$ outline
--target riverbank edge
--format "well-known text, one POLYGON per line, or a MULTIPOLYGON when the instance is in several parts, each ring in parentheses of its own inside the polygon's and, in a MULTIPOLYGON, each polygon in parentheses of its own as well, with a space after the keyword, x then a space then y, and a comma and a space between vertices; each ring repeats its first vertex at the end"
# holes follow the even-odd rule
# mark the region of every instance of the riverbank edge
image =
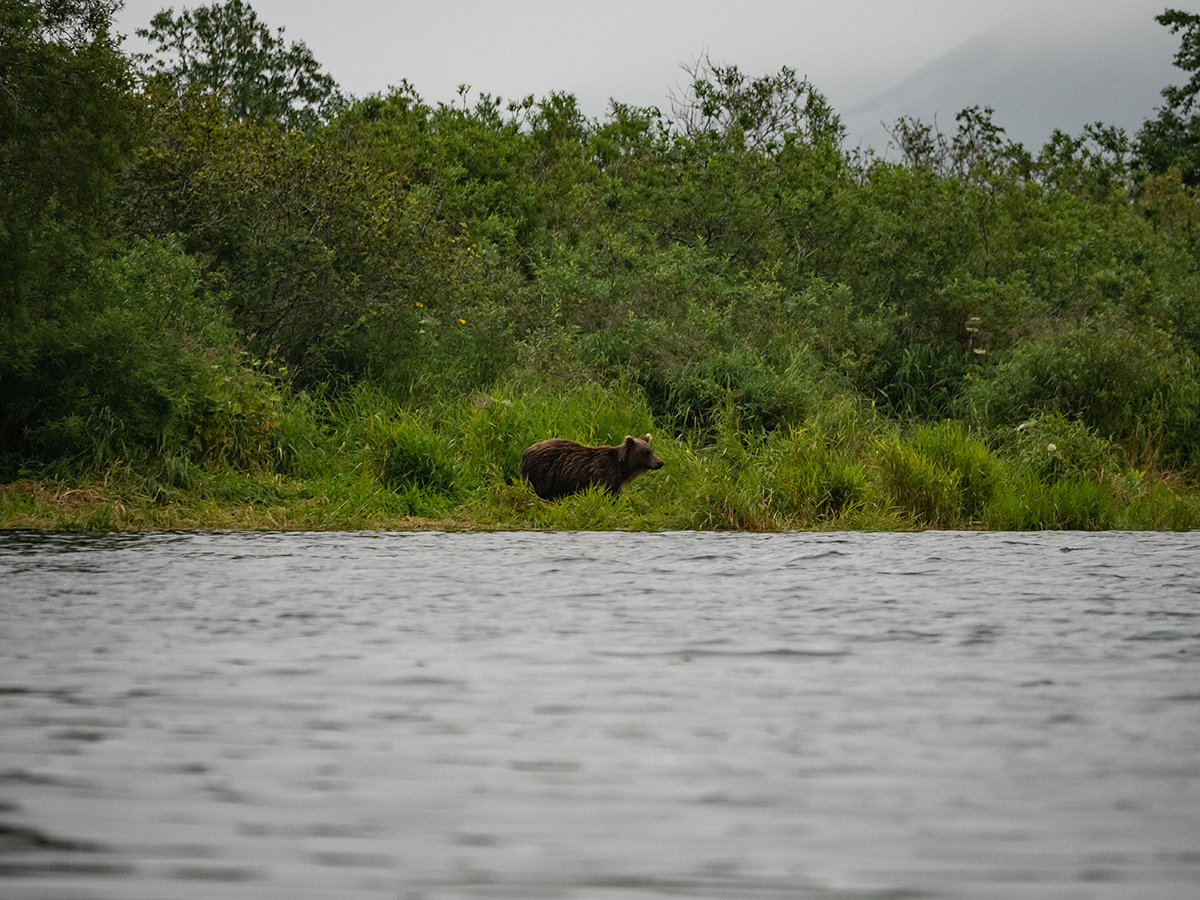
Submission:
POLYGON ((1200 494, 1173 484, 1171 494, 1182 515, 1146 517, 1133 501, 1120 511, 1119 519, 1092 526, 1052 522, 1019 527, 980 520, 948 524, 922 522, 900 507, 861 509, 813 522, 784 522, 762 519, 715 521, 698 516, 693 521, 681 522, 672 516, 655 515, 647 498, 631 499, 628 492, 616 501, 596 491, 551 504, 538 500, 524 484, 504 486, 489 500, 464 504, 446 514, 416 515, 388 509, 393 493, 382 488, 354 502, 344 496, 337 500, 319 493, 298 497, 303 488, 295 484, 288 485, 293 496, 281 502, 239 502, 191 497, 167 500, 132 495, 97 481, 72 485, 50 480, 27 480, 0 485, 0 530, 127 532, 164 531, 366 531, 531 532, 565 530, 612 531, 735 531, 765 533, 847 531, 904 533, 937 530, 1000 532, 1052 530, 1187 532, 1197 528, 1200 521, 1200 494))
POLYGON ((501 530, 451 518, 370 514, 358 511, 340 515, 335 511, 319 512, 313 504, 222 503, 215 501, 153 503, 135 500, 106 490, 103 485, 87 484, 73 487, 52 482, 24 481, 0 485, 0 530, 89 531, 133 532, 146 531, 327 531, 344 530, 469 531, 501 530))

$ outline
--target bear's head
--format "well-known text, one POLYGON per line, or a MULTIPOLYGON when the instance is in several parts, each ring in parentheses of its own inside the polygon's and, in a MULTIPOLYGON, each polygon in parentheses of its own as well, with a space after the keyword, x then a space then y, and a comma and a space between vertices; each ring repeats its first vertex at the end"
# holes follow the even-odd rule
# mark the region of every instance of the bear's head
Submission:
POLYGON ((622 483, 626 483, 644 472, 662 468, 663 463, 655 454, 650 446, 651 434, 646 434, 639 438, 627 435, 618 450, 618 456, 622 478, 622 483))

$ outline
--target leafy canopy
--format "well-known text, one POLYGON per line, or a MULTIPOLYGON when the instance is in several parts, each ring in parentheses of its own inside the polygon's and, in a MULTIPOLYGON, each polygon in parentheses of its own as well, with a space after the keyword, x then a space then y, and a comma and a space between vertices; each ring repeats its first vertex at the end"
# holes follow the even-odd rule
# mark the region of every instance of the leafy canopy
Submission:
POLYGON ((779 148, 789 140, 801 139, 811 143, 831 142, 838 145, 844 135, 843 127, 826 100, 806 78, 798 78, 794 70, 784 66, 777 74, 750 79, 735 65, 716 65, 707 55, 684 68, 691 79, 688 96, 672 99, 673 114, 686 135, 715 134, 747 148, 768 151, 779 148))
POLYGON ((1137 135, 1137 154, 1142 167, 1152 173, 1161 173, 1172 167, 1181 169, 1185 184, 1200 184, 1200 117, 1193 112, 1200 89, 1200 15, 1173 9, 1168 9, 1154 18, 1174 34, 1182 32, 1180 48, 1174 57, 1174 66, 1192 75, 1184 86, 1167 86, 1161 92, 1168 104, 1158 111, 1158 117, 1146 121, 1137 135))
POLYGON ((129 66, 109 28, 118 0, 0 0, 0 311, 8 315, 20 309, 44 310, 69 292, 89 258, 107 239, 115 179, 132 142, 134 113, 129 66))
POLYGON ((170 7, 155 15, 147 29, 138 29, 136 34, 158 44, 153 54, 138 55, 150 72, 163 74, 184 87, 195 86, 222 94, 231 120, 274 121, 289 129, 309 130, 327 119, 345 102, 333 77, 324 72, 304 42, 285 43, 282 26, 274 33, 243 0, 231 0, 191 9, 184 8, 178 17, 170 7))
POLYGON ((1181 45, 1174 58, 1174 65, 1183 71, 1193 73, 1185 86, 1169 86, 1163 89, 1162 94, 1167 101, 1170 108, 1186 112, 1190 111, 1200 90, 1200 15, 1167 8, 1165 12, 1155 17, 1158 23, 1168 27, 1173 35, 1182 31, 1181 45))

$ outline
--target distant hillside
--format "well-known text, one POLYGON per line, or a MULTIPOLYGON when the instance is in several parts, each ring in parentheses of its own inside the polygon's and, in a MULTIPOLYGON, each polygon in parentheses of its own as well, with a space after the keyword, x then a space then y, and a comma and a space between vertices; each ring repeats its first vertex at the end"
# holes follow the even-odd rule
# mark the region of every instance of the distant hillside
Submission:
POLYGON ((1004 127, 1009 137, 1033 149, 1041 146, 1055 128, 1077 135, 1084 125, 1100 120, 1134 132, 1161 102, 1160 89, 1181 80, 1181 73, 1171 65, 1178 39, 1137 10, 1111 23, 1080 22, 1078 28, 1010 25, 972 39, 866 103, 840 112, 849 132, 849 143, 885 147, 888 139, 880 122, 890 124, 903 114, 931 121, 936 117, 943 131, 953 131, 955 113, 970 105, 991 106, 996 110, 995 121, 1004 127))

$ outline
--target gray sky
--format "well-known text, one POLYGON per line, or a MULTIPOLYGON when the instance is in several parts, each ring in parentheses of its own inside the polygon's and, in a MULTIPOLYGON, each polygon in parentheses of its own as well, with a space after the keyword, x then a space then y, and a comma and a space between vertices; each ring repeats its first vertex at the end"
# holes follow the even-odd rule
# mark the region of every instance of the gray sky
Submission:
MULTIPOLYGON (((1171 63, 1179 40, 1152 19, 1168 6, 1195 11, 1195 3, 1162 0, 874 0, 610 0, 606 3, 492 0, 250 0, 260 19, 292 41, 304 41, 343 89, 359 97, 382 92, 406 78, 427 102, 452 102, 459 84, 509 99, 558 91, 574 93, 587 116, 604 117, 610 99, 668 110, 670 95, 687 82, 681 65, 706 52, 716 63, 735 64, 750 77, 775 72, 784 64, 809 77, 828 98, 849 129, 847 144, 884 147, 888 136, 881 125, 907 113, 952 131, 955 113, 969 105, 993 106, 996 121, 1014 139, 1036 149, 1056 126, 1075 135, 1089 122, 1101 121, 1135 131, 1161 102, 1160 88, 1186 79, 1171 63)), ((162 8, 193 8, 203 3, 127 0, 116 21, 130 51, 146 47, 133 33, 162 8)))

